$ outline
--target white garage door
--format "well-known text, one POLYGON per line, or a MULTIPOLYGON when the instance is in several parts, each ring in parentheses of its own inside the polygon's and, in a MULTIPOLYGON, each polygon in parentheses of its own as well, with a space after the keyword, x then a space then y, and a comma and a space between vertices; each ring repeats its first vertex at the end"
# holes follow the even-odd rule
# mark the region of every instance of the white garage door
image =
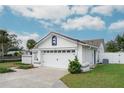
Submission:
POLYGON ((44 50, 43 53, 43 65, 45 66, 59 68, 68 68, 69 60, 70 58, 70 60, 74 59, 75 55, 75 50, 44 50))

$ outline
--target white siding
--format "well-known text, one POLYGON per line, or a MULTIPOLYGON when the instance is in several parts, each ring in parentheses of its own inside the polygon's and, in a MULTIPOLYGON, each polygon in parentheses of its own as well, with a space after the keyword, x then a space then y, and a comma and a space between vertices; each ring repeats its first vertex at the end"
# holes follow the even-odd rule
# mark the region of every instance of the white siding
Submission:
POLYGON ((67 68, 69 63, 68 59, 73 60, 75 55, 76 56, 77 56, 79 60, 80 63, 82 64, 86 62, 88 62, 92 66, 94 63, 94 49, 88 48, 90 47, 83 46, 74 41, 64 37, 60 36, 61 35, 54 35, 56 36, 57 36, 57 44, 56 46, 52 46, 52 36, 55 36, 53 35, 55 34, 51 34, 38 44, 36 48, 32 50, 35 52, 33 52, 32 59, 34 65, 37 66, 49 66, 59 68, 67 68), (75 53, 41 53, 41 51, 46 50, 73 50, 71 49, 75 50, 75 53), (36 51, 37 53, 38 60, 34 60, 36 57, 36 53, 35 55, 36 51))
POLYGON ((82 56, 82 46, 80 45, 78 45, 77 50, 77 56, 81 64, 83 63, 82 56))
POLYGON ((22 63, 28 64, 32 64, 32 56, 30 55, 22 55, 22 63))
POLYGON ((89 48, 85 47, 82 48, 83 50, 82 49, 83 53, 82 51, 83 56, 82 54, 83 63, 89 63, 91 67, 92 66, 94 65, 94 49, 89 48))
POLYGON ((41 59, 42 61, 41 56, 41 51, 40 50, 36 50, 32 52, 32 61, 35 67, 36 66, 41 66, 41 59))
POLYGON ((52 36, 53 35, 50 36, 39 45, 38 48, 56 48, 69 47, 77 47, 77 44, 73 42, 70 40, 64 38, 60 36, 57 36, 57 46, 52 46, 52 39, 51 41, 52 36))
POLYGON ((100 59, 100 55, 104 53, 104 46, 102 42, 101 44, 98 48, 96 52, 96 61, 97 63, 101 63, 100 59))

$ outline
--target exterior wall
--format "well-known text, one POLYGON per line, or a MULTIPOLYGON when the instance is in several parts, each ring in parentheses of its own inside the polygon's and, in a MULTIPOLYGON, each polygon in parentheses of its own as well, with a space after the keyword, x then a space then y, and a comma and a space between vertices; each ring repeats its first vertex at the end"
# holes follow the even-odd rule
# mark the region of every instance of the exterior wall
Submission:
POLYGON ((110 64, 124 64, 124 53, 118 53, 120 52, 112 53, 106 52, 108 53, 102 53, 100 56, 100 62, 102 63, 103 58, 104 59, 108 59, 110 64))
POLYGON ((78 45, 77 47, 77 51, 76 55, 78 58, 80 63, 82 64, 83 63, 82 56, 82 52, 83 54, 82 49, 82 45, 78 45))
POLYGON ((52 46, 52 42, 51 38, 52 40, 52 35, 50 36, 45 40, 39 44, 38 48, 42 48, 40 49, 45 48, 59 48, 66 47, 64 48, 69 47, 77 47, 77 44, 70 40, 64 38, 60 36, 56 35, 57 37, 57 46, 52 46))
POLYGON ((86 47, 82 47, 82 57, 83 63, 89 63, 91 67, 94 65, 94 49, 86 47))
POLYGON ((32 64, 32 55, 22 55, 22 63, 28 64, 32 64))
MULTIPOLYGON (((78 43, 71 40, 58 35, 56 35, 57 37, 57 46, 53 46, 52 43, 52 36, 54 36, 54 34, 49 35, 45 40, 44 40, 39 43, 35 48, 36 49, 31 50, 33 51, 32 56, 32 60, 34 65, 37 66, 43 66, 45 64, 44 60, 45 59, 46 59, 45 61, 48 62, 52 67, 52 65, 55 66, 55 65, 59 67, 61 67, 60 64, 57 63, 58 60, 59 63, 61 60, 62 66, 63 65, 68 64, 68 59, 72 60, 75 57, 73 56, 77 56, 81 64, 88 62, 91 66, 94 65, 94 49, 93 49, 89 47, 83 46, 79 44, 78 43), (68 50, 71 49, 75 49, 75 54, 70 53, 69 55, 69 53, 61 54, 62 53, 58 54, 45 54, 41 52, 44 50, 68 50), (56 63, 49 63, 49 62, 53 61, 56 63), (62 63, 64 60, 65 62, 66 63, 62 63), (57 59, 58 59, 57 62, 56 59, 57 59)), ((66 66, 65 68, 67 68, 67 65, 66 66)))
MULTIPOLYGON (((33 51, 32 56, 32 60, 34 65, 37 66, 42 66, 46 63, 44 63, 44 58, 43 57, 47 58, 46 57, 43 53, 40 53, 44 50, 64 50, 75 49, 77 53, 77 44, 74 42, 70 40, 64 38, 60 36, 56 35, 57 37, 57 46, 52 46, 52 36, 53 36, 55 35, 50 35, 47 39, 40 43, 39 44, 36 48, 31 51, 33 51), (36 58, 35 56, 36 54, 38 59, 36 61, 35 57, 36 58)), ((59 58, 62 57, 63 59, 63 56, 60 52, 59 56, 58 54, 54 54, 53 57, 55 57, 57 59, 58 56, 59 58), (54 56, 55 55, 57 56, 54 56)), ((71 55, 69 54, 70 55, 65 55, 67 59, 68 58, 70 59, 74 58, 74 56, 73 58, 71 53, 71 55)), ((53 58, 52 59, 50 55, 47 56, 51 58, 49 58, 50 62, 53 58)), ((77 54, 73 55, 75 56, 77 54)))
POLYGON ((97 63, 101 63, 100 58, 104 52, 104 45, 102 43, 99 48, 98 47, 96 54, 98 55, 96 57, 97 63))
POLYGON ((34 66, 41 66, 41 65, 42 61, 41 63, 42 59, 41 56, 41 52, 38 48, 37 50, 33 50, 32 55, 32 62, 34 66))

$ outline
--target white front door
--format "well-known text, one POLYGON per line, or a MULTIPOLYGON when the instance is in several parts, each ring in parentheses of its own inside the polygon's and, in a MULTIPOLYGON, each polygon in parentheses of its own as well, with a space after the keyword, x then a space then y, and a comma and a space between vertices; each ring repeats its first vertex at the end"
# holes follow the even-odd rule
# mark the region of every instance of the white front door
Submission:
POLYGON ((43 62, 44 64, 43 65, 45 66, 59 68, 68 68, 69 60, 70 58, 70 60, 74 59, 75 55, 75 50, 44 50, 43 57, 43 62))

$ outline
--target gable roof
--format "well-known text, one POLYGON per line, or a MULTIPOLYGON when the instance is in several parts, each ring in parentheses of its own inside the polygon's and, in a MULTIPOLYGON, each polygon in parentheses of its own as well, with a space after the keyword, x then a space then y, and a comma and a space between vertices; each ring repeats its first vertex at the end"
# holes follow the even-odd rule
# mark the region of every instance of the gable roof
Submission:
POLYGON ((55 34, 66 38, 79 43, 85 46, 89 46, 94 48, 98 48, 96 46, 87 44, 87 43, 78 39, 73 38, 59 33, 55 32, 51 32, 48 34, 40 40, 37 42, 35 46, 37 45, 48 36, 51 34, 55 34))
POLYGON ((104 39, 94 39, 92 40, 84 40, 82 41, 88 44, 91 45, 98 47, 101 45, 101 42, 104 46, 104 39))

